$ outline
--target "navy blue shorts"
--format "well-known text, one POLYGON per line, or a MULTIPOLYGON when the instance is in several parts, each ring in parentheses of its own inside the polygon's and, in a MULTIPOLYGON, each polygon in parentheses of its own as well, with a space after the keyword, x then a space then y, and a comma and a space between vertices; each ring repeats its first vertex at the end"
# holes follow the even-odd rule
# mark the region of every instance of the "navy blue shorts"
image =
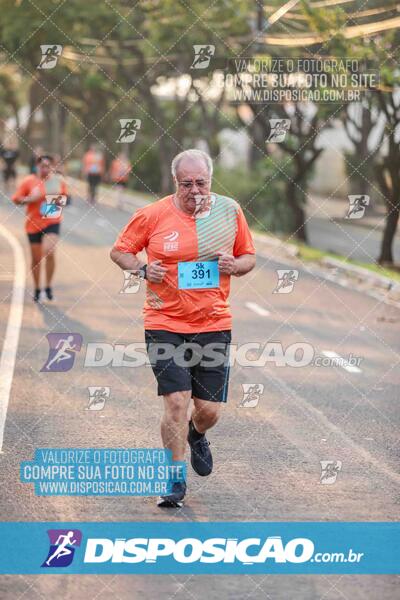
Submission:
POLYGON ((32 233, 28 233, 28 238, 30 243, 32 244, 41 243, 44 234, 48 234, 53 233, 58 235, 60 231, 60 223, 56 223, 48 226, 43 230, 38 232, 32 233))
POLYGON ((145 330, 145 340, 151 365, 158 384, 158 395, 165 395, 179 391, 191 391, 193 397, 208 401, 221 402, 226 402, 227 398, 229 374, 229 350, 231 339, 231 330, 194 333, 189 334, 172 332, 164 330, 145 330))

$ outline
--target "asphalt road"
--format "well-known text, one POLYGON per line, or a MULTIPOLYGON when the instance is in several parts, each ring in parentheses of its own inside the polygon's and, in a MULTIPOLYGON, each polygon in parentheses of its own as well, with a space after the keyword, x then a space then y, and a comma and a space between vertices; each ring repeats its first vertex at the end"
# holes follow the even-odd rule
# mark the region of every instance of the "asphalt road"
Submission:
MULTIPOLYGON (((209 478, 199 478, 189 469, 188 492, 185 508, 168 512, 158 509, 153 498, 91 498, 35 497, 32 485, 19 483, 19 461, 32 459, 36 447, 159 447, 159 422, 162 406, 156 395, 152 371, 147 368, 83 368, 83 352, 78 353, 73 369, 66 373, 40 373, 48 354, 47 332, 81 332, 84 346, 89 342, 133 343, 143 341, 141 314, 143 294, 119 294, 123 275, 108 257, 109 249, 130 215, 102 206, 93 209, 77 199, 66 211, 58 257, 54 305, 35 306, 30 299, 31 282, 28 276, 23 322, 6 423, 1 468, 1 520, 6 521, 160 521, 231 521, 378 521, 399 519, 398 493, 400 478, 398 470, 400 413, 398 405, 400 342, 399 330, 400 312, 373 299, 301 271, 292 294, 273 294, 277 268, 285 268, 278 256, 260 257, 256 268, 248 277, 233 281, 231 302, 234 318, 234 343, 280 341, 285 348, 295 342, 309 342, 317 355, 330 350, 346 358, 350 354, 361 358, 360 373, 351 373, 340 367, 242 367, 236 364, 231 373, 229 399, 220 422, 210 434, 216 469, 209 478), (88 386, 110 386, 111 395, 102 411, 88 411, 88 386), (239 408, 245 383, 264 383, 264 391, 256 408, 239 408), (321 460, 343 461, 335 484, 320 485, 321 460)), ((1 576, 0 595, 4 599, 35 598, 134 598, 197 599, 246 598, 392 600, 398 594, 395 576, 126 576, 59 576, 55 577, 37 576, 1 576)), ((2 337, 8 320, 13 264, 10 246, 1 238, 0 303, 2 337)), ((27 250, 21 213, 3 199, 0 208, 1 222, 16 235, 27 250)))
MULTIPOLYGON (((310 245, 320 249, 342 255, 352 259, 368 263, 373 262, 379 257, 382 237, 383 234, 382 229, 377 226, 368 228, 352 224, 343 220, 339 222, 325 218, 310 216, 307 225, 310 245)), ((396 234, 393 244, 393 256, 396 263, 400 262, 400 237, 396 234)))

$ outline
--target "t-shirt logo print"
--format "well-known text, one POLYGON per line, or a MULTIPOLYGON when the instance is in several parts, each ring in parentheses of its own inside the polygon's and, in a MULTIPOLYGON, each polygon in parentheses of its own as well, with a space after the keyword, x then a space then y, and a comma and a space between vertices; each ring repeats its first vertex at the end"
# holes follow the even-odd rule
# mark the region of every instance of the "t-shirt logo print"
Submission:
POLYGON ((178 250, 179 244, 177 240, 179 236, 179 232, 177 231, 172 231, 171 233, 165 236, 164 235, 164 240, 168 240, 164 243, 164 252, 170 251, 174 251, 178 250))

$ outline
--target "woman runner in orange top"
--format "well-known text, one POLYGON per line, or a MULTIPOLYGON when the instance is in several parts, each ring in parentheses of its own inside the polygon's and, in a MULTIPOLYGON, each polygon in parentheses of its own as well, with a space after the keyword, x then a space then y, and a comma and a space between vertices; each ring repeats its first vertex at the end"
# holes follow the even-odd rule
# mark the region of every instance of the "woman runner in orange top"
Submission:
POLYGON ((26 218, 25 227, 30 245, 31 255, 31 270, 35 288, 33 298, 36 303, 41 299, 40 274, 42 259, 45 258, 45 272, 46 282, 45 293, 48 300, 53 300, 52 283, 55 267, 55 249, 59 238, 60 226, 62 219, 62 210, 66 200, 67 188, 62 176, 54 171, 54 162, 52 157, 48 155, 42 155, 37 158, 37 172, 26 176, 21 182, 12 198, 13 202, 18 205, 26 205, 26 218))

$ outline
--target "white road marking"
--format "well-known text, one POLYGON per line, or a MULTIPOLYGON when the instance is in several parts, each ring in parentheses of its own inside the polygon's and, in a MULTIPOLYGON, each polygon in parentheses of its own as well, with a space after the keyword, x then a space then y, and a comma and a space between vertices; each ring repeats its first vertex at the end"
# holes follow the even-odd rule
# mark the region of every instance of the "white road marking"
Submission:
POLYGON ((261 316, 269 316, 270 312, 262 307, 256 303, 252 302, 246 302, 245 305, 248 308, 261 316))
POLYGON ((23 312, 26 274, 26 267, 23 249, 17 238, 2 225, 0 223, 0 233, 7 241, 13 250, 14 262, 14 278, 12 294, 10 305, 9 316, 0 359, 0 451, 1 453, 3 443, 5 424, 15 364, 23 312))
POLYGON ((322 353, 325 357, 332 358, 337 360, 336 364, 341 367, 348 372, 355 373, 360 373, 363 371, 355 365, 351 365, 347 360, 343 358, 335 352, 331 351, 327 351, 323 350, 322 353))
POLYGON ((95 220, 95 224, 102 227, 106 228, 109 224, 105 219, 101 218, 96 218, 95 220))

